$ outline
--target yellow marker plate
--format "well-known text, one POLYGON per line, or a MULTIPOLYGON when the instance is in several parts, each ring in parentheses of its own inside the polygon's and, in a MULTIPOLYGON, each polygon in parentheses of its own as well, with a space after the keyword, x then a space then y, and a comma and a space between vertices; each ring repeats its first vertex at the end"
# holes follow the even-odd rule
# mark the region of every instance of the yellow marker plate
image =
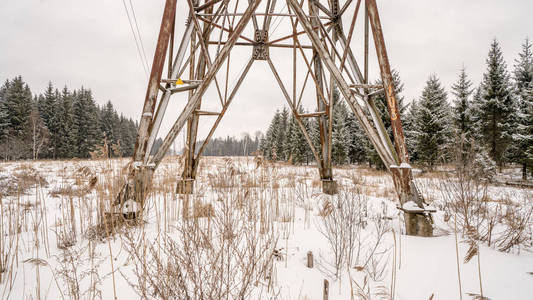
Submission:
POLYGON ((179 78, 176 82, 176 85, 181 85, 185 83, 180 79, 179 78))

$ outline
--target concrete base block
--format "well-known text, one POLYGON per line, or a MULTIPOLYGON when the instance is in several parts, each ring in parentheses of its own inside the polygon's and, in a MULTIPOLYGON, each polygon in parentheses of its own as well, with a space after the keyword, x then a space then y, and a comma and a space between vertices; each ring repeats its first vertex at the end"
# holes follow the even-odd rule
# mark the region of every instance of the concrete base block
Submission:
POLYGON ((338 189, 337 182, 333 180, 323 179, 321 180, 322 184, 322 189, 323 193, 330 195, 334 195, 338 193, 338 189))

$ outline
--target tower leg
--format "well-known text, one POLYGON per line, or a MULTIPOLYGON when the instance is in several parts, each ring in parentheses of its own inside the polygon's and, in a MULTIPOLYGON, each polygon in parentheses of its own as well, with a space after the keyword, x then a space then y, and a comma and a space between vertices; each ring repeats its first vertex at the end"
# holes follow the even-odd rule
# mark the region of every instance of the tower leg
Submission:
POLYGON ((114 205, 119 211, 114 210, 117 213, 121 213, 126 216, 131 217, 131 216, 136 217, 138 213, 142 213, 144 207, 144 203, 150 191, 154 169, 144 166, 139 166, 131 165, 128 173, 127 182, 122 187, 115 201, 114 205))
POLYGON ((176 193, 179 194, 192 194, 194 190, 194 186, 195 178, 182 178, 178 180, 176 189, 176 193))
MULTIPOLYGON (((333 94, 333 88, 330 92, 328 102, 321 98, 324 94, 323 69, 322 62, 318 54, 316 49, 313 49, 313 56, 314 72, 317 79, 316 90, 317 110, 326 112, 326 114, 319 116, 317 121, 319 126, 321 162, 319 162, 319 171, 322 184, 322 189, 323 193, 331 195, 337 194, 338 190, 336 181, 333 180, 332 167, 332 146, 333 94)), ((313 1, 309 1, 309 6, 310 14, 318 16, 318 10, 313 1)), ((318 32, 318 18, 312 18, 311 22, 318 32)))

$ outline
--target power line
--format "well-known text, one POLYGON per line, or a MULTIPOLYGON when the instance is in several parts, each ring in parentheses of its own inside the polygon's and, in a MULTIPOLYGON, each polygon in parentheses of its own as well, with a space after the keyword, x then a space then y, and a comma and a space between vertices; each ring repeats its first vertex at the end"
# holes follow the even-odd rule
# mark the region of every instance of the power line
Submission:
POLYGON ((137 22, 135 11, 132 2, 132 0, 129 0, 130 6, 131 8, 134 21, 136 27, 139 40, 143 56, 144 56, 144 60, 148 70, 150 69, 149 66, 150 66, 148 62, 144 47, 143 42, 143 41, 139 27, 138 20, 137 22))
POLYGON ((131 30, 132 30, 133 37, 135 42, 140 61, 141 61, 142 68, 143 68, 146 75, 148 77, 149 75, 146 63, 145 62, 143 59, 143 56, 140 49, 139 43, 137 39, 133 25, 131 20, 125 0, 122 0, 131 30))

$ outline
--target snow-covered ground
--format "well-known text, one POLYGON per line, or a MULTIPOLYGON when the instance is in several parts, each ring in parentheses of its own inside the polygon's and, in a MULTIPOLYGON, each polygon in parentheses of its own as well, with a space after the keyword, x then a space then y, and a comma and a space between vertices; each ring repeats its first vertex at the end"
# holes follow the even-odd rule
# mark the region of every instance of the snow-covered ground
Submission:
MULTIPOLYGON (((244 299, 323 299, 324 279, 329 282, 329 299, 460 299, 459 282, 465 300, 482 293, 488 299, 533 299, 533 278, 532 217, 522 224, 521 243, 502 252, 502 243, 481 241, 478 254, 465 263, 471 244, 459 228, 456 242, 454 217, 447 213, 446 176, 431 174, 417 174, 416 183, 428 202, 439 210, 433 215, 436 237, 426 238, 403 235, 403 218, 398 209, 391 178, 385 173, 359 166, 336 168, 333 173, 341 188, 338 197, 322 195, 316 167, 310 166, 291 166, 283 164, 258 163, 254 158, 202 158, 194 196, 175 195, 176 179, 180 173, 178 157, 166 158, 155 174, 153 191, 146 204, 144 223, 117 227, 115 234, 108 238, 102 236, 109 228, 98 227, 99 213, 106 210, 119 188, 116 182, 128 160, 10 162, 0 164, 1 221, 0 299, 141 299, 144 287, 145 297, 158 299, 154 284, 165 290, 176 289, 180 281, 175 270, 181 270, 190 298, 196 299, 211 286, 232 286, 227 290, 238 291, 240 285, 253 276, 244 299), (198 257, 182 249, 172 249, 169 240, 179 247, 191 236, 203 238, 207 246, 197 247, 198 257), (334 247, 350 250, 349 258, 337 258, 337 272, 334 247), (259 263, 255 269, 238 265, 248 261, 259 263), (307 268, 308 252, 313 254, 314 266, 307 268), (184 203, 190 203, 189 218, 184 218, 184 203), (154 265, 159 257, 165 259, 159 268, 154 265), (205 270, 195 281, 190 275, 205 270), (227 230, 231 231, 230 238, 223 238, 227 230), (211 278, 208 270, 219 272, 211 278), (177 255, 172 260, 164 253, 177 255), (219 261, 217 251, 222 253, 219 261)), ((478 212, 490 217, 496 211, 510 211, 510 207, 524 213, 532 208, 533 190, 489 185, 484 208, 478 212)), ((503 218, 495 218, 494 241, 509 229, 503 218)), ((463 222, 457 217, 458 229, 463 222)), ((230 291, 228 299, 236 296, 230 291)))

